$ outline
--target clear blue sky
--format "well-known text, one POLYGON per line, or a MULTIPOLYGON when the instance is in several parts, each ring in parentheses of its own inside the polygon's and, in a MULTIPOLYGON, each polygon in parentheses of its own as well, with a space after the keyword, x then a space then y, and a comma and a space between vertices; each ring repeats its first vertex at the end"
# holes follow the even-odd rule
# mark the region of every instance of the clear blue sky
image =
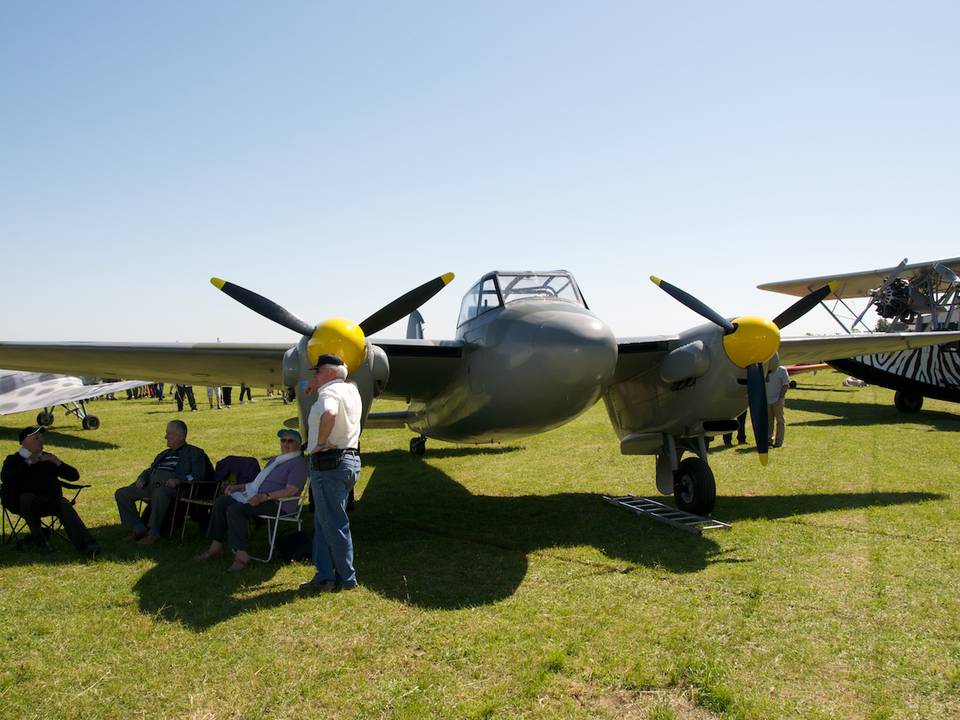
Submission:
MULTIPOLYGON (((207 283, 214 274, 268 295, 310 321, 341 314, 358 321, 397 295, 441 272, 457 272, 456 282, 423 308, 429 337, 452 337, 460 296, 489 268, 570 269, 594 310, 621 336, 671 332, 701 322, 646 280, 653 273, 683 286, 726 314, 776 314, 790 299, 754 289, 761 282, 960 255, 960 42, 960 7, 955 3, 484 2, 476 3, 0 2, 0 239, 4 252, 0 340, 277 341, 293 336, 235 304, 207 283)), ((832 330, 832 322, 818 309, 790 332, 832 330)))

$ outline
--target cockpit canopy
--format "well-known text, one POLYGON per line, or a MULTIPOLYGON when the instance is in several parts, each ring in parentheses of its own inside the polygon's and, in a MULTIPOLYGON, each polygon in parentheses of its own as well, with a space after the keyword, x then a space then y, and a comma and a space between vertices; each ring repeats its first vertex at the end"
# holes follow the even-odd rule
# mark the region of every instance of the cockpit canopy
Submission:
POLYGON ((587 307, 572 275, 563 269, 555 271, 497 271, 487 274, 465 294, 461 307, 458 326, 491 310, 519 300, 534 299, 571 302, 586 308, 587 307))

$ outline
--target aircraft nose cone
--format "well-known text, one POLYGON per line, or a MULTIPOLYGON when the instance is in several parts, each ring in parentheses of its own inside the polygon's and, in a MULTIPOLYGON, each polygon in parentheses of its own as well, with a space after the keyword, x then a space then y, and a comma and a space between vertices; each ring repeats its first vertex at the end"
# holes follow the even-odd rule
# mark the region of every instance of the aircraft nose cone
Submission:
POLYGON ((553 312, 538 318, 539 324, 534 340, 537 357, 542 364, 541 371, 551 382, 566 386, 580 386, 591 390, 606 383, 612 378, 617 359, 617 345, 615 337, 607 325, 593 315, 553 312))

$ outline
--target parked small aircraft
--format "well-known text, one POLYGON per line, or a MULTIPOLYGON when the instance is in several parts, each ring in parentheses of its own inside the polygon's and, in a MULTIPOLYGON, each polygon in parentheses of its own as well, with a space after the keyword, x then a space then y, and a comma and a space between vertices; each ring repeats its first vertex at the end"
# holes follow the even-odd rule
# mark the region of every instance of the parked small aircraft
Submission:
MULTIPOLYGON (((883 320, 890 332, 957 330, 960 325, 960 276, 960 257, 937 261, 909 264, 906 258, 898 266, 876 270, 762 284, 758 288, 791 295, 802 295, 829 282, 835 286, 832 303, 823 306, 847 333, 870 330, 863 319, 871 309, 883 320), (847 301, 856 298, 867 298, 862 310, 852 307, 847 301)), ((960 403, 960 359, 957 342, 947 344, 828 360, 829 364, 838 370, 871 384, 895 390, 894 403, 901 412, 913 413, 921 409, 924 396, 960 403)))
POLYGON ((442 275, 396 299, 360 323, 336 317, 313 326, 272 301, 234 284, 213 277, 212 284, 250 309, 301 335, 298 344, 211 344, 0 343, 0 363, 11 367, 57 371, 66 368, 115 377, 145 376, 186 383, 296 386, 301 427, 305 425, 313 399, 304 391, 320 353, 335 352, 343 358, 361 394, 366 427, 407 426, 417 433, 410 450, 422 453, 427 437, 459 442, 485 443, 543 432, 576 418, 602 397, 624 454, 657 455, 657 487, 664 493, 673 492, 680 507, 701 514, 710 512, 715 502, 715 479, 707 463, 706 440, 737 428, 736 417, 749 405, 761 463, 767 460, 767 408, 764 390, 765 369, 774 363, 805 362, 869 352, 891 351, 960 339, 960 333, 889 333, 782 339, 779 332, 829 295, 830 286, 811 291, 772 321, 750 316, 727 319, 678 287, 651 277, 661 289, 710 322, 675 335, 617 339, 604 322, 591 312, 570 272, 500 271, 486 274, 467 292, 462 304, 454 340, 425 340, 414 314, 405 340, 369 341, 366 337, 411 314, 452 280, 453 274, 442 275), (405 399, 408 409, 398 413, 369 413, 374 398, 405 399))
POLYGON ((49 426, 54 422, 53 410, 58 405, 62 406, 66 415, 72 415, 80 419, 83 429, 97 429, 100 425, 99 417, 88 413, 85 400, 145 385, 144 381, 134 381, 98 383, 91 379, 56 374, 0 370, 0 416, 35 409, 42 410, 35 419, 38 425, 49 426))

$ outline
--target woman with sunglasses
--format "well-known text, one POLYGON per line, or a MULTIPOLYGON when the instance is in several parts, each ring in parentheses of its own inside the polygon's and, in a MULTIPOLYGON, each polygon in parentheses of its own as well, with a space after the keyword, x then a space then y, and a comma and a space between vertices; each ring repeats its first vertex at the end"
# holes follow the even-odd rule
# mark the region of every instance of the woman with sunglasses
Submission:
POLYGON ((280 443, 280 454, 271 458, 255 479, 246 484, 228 485, 224 488, 225 494, 214 502, 206 536, 212 540, 209 548, 195 559, 202 561, 225 555, 225 541, 234 554, 234 561, 227 571, 234 572, 242 570, 249 564, 251 559, 247 549, 247 520, 251 516, 276 513, 278 503, 285 503, 284 511, 292 510, 305 485, 308 474, 308 464, 302 450, 302 438, 297 430, 282 427, 277 433, 280 443))

